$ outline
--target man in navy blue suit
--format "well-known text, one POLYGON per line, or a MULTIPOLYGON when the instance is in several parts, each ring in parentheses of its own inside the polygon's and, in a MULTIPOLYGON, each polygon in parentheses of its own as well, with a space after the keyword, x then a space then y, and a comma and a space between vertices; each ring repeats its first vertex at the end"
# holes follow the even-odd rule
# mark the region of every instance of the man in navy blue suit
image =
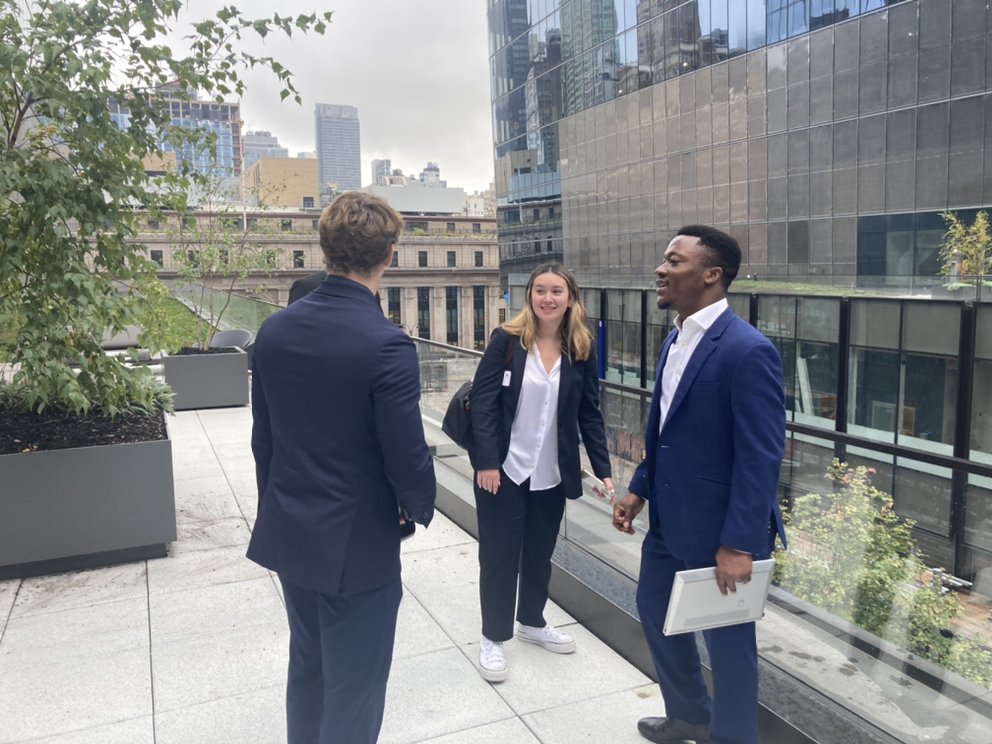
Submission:
POLYGON ((649 503, 649 528, 644 543, 636 601, 665 702, 667 717, 641 719, 637 725, 642 737, 659 744, 685 743, 757 744, 758 672, 754 622, 705 631, 713 678, 712 698, 704 683, 694 634, 664 636, 662 629, 676 571, 715 565, 717 586, 724 595, 750 580, 753 560, 769 557, 777 534, 785 540, 776 494, 786 435, 781 357, 770 341, 729 309, 725 295, 740 266, 741 252, 735 239, 709 226, 687 226, 670 242, 656 271, 658 307, 677 312, 676 326, 661 348, 645 440, 646 459, 635 471, 627 495, 614 505, 613 524, 619 530, 633 535, 632 520, 649 503))
POLYGON ((349 191, 336 199, 323 213, 318 227, 328 275, 319 287, 262 323, 255 346, 252 393, 253 424, 252 439, 259 495, 258 514, 248 550, 248 558, 279 574, 290 626, 287 714, 288 744, 374 744, 380 731, 399 604, 401 523, 408 519, 426 526, 433 516, 436 482, 419 410, 420 388, 418 361, 413 341, 382 314, 376 294, 402 228, 401 218, 384 200, 362 193, 349 191))

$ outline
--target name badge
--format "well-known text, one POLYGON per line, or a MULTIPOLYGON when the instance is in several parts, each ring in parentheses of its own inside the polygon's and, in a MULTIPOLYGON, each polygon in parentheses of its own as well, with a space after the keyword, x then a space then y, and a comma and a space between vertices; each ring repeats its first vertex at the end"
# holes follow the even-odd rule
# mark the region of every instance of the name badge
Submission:
POLYGON ((502 386, 506 387, 510 386, 511 382, 511 370, 506 370, 503 375, 502 386))

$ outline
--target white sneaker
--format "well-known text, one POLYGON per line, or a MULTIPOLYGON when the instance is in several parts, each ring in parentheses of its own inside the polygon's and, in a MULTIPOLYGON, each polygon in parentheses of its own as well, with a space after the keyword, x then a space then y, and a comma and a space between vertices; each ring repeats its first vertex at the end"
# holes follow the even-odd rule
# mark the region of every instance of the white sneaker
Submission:
POLYGON ((576 644, 574 638, 550 625, 539 628, 518 623, 517 638, 523 641, 537 644, 554 653, 563 654, 568 654, 576 651, 576 644))
POLYGON ((490 682, 500 682, 506 679, 507 672, 507 666, 503 650, 503 642, 494 642, 482 636, 480 647, 480 674, 482 678, 490 682))

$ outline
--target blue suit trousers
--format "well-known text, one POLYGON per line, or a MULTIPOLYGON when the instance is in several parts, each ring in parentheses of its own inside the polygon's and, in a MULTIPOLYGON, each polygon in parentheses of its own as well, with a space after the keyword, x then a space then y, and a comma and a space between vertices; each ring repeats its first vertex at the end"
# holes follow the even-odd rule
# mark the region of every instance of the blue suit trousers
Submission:
POLYGON ((663 628, 676 571, 703 567, 698 564, 690 564, 672 557, 658 532, 651 530, 643 543, 637 602, 641 622, 652 656, 665 704, 667 716, 695 724, 709 723, 711 744, 757 744, 758 718, 758 674, 755 623, 747 623, 702 631, 709 652, 713 681, 713 696, 708 692, 703 676, 694 633, 664 636, 663 628))
POLYGON ((398 609, 403 592, 399 577, 385 586, 357 595, 328 595, 296 586, 280 575, 290 627, 290 647, 287 692, 287 720, 288 744, 375 744, 382 724, 386 687, 390 669, 398 609))

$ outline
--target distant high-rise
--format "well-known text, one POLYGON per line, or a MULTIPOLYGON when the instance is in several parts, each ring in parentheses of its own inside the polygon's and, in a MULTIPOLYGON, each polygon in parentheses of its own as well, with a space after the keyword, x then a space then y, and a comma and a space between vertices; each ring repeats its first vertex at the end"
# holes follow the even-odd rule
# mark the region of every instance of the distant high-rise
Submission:
POLYGON ((381 179, 388 179, 392 174, 391 159, 373 159, 371 162, 371 182, 373 185, 381 183, 381 179))
POLYGON ((243 137, 243 172, 247 170, 259 157, 289 158, 289 152, 287 148, 281 146, 277 138, 268 131, 247 131, 243 137))
POLYGON ((321 189, 322 201, 326 201, 327 196, 331 190, 339 191, 360 188, 360 134, 357 108, 353 106, 318 103, 315 108, 315 138, 317 151, 319 184, 321 189))

